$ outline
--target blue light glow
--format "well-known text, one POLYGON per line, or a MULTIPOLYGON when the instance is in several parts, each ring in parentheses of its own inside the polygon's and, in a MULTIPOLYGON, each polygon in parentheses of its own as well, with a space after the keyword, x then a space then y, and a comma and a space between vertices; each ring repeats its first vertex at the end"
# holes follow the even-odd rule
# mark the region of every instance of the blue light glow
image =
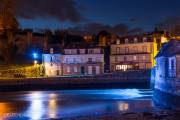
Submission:
POLYGON ((33 53, 33 58, 36 59, 38 58, 38 54, 37 53, 33 53))

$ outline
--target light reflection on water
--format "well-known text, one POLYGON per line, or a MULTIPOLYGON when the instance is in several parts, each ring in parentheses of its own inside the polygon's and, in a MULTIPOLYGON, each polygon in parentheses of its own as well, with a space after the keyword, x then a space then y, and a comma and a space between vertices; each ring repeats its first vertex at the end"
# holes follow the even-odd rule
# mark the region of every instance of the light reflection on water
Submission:
POLYGON ((112 89, 110 90, 78 90, 56 91, 40 91, 24 92, 4 93, 0 93, 0 119, 5 119, 12 118, 9 120, 18 120, 21 118, 27 119, 38 120, 44 118, 48 119, 49 118, 61 118, 65 117, 84 116, 98 114, 114 113, 118 112, 133 111, 142 111, 147 110, 152 108, 151 99, 152 95, 152 91, 150 90, 127 89, 112 89))

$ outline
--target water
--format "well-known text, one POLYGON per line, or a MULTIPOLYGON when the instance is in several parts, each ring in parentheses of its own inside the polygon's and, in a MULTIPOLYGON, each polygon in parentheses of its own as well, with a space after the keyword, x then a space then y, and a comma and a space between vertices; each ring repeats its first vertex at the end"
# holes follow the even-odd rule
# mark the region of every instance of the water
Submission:
POLYGON ((148 110, 153 108, 151 99, 152 95, 152 90, 143 89, 139 90, 140 89, 108 89, 106 90, 77 90, 55 91, 40 91, 20 92, 0 93, 0 120, 40 120, 52 118, 64 118, 80 116, 86 116, 103 114, 107 114, 123 112, 132 111, 143 111, 148 110))

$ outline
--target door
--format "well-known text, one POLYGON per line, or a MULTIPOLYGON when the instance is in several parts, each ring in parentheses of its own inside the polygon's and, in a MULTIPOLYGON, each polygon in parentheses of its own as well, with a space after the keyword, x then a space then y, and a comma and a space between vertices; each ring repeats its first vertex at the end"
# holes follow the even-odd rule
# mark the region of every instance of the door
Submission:
POLYGON ((81 74, 84 75, 85 74, 85 70, 84 66, 81 66, 81 74))
POLYGON ((100 66, 96 66, 96 74, 100 74, 100 66))
POLYGON ((91 75, 92 75, 92 66, 88 66, 88 74, 91 75))

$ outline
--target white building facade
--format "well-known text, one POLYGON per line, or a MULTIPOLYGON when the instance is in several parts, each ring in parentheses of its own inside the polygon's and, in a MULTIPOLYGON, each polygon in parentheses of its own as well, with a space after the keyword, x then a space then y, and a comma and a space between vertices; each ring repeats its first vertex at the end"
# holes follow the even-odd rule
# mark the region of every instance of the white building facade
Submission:
POLYGON ((49 54, 43 54, 43 62, 45 70, 45 74, 48 76, 70 76, 89 75, 96 75, 103 74, 104 68, 104 56, 103 51, 101 48, 77 49, 71 49, 67 48, 69 49, 64 49, 64 50, 63 54, 55 54, 52 52, 49 54))

